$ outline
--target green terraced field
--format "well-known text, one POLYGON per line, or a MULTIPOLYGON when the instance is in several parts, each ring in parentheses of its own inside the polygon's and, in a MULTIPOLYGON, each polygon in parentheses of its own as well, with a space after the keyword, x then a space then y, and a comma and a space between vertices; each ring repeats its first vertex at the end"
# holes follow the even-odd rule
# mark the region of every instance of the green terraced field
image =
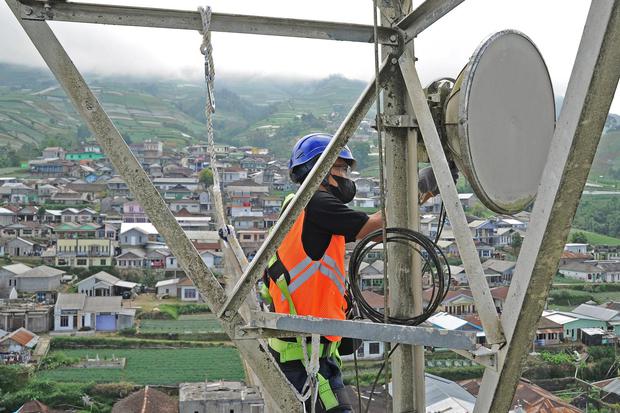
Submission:
POLYGON ((140 333, 160 333, 197 334, 219 332, 223 331, 219 322, 213 315, 181 315, 178 320, 154 320, 146 319, 140 321, 140 333))
POLYGON ((97 353, 100 358, 116 356, 127 358, 125 369, 86 369, 62 368, 37 372, 37 377, 64 382, 97 382, 101 383, 125 381, 143 385, 175 385, 181 382, 203 381, 207 378, 211 380, 232 380, 236 381, 244 379, 244 373, 240 358, 237 351, 234 347, 209 347, 205 348, 137 349, 67 349, 59 351, 71 357, 94 357, 97 353))

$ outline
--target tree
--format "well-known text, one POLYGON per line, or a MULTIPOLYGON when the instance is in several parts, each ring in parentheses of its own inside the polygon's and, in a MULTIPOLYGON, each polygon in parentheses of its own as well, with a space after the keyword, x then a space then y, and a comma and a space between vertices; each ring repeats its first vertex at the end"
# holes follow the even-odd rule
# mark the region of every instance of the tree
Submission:
POLYGON ((356 169, 360 171, 370 166, 370 161, 369 157, 370 149, 370 143, 366 142, 355 141, 350 143, 349 146, 353 154, 357 161, 357 167, 356 169))
POLYGON ((214 180, 213 179, 213 173, 211 169, 212 168, 205 168, 200 171, 199 176, 199 180, 205 187, 209 187, 213 185, 214 180))
POLYGON ((586 234, 584 232, 580 231, 573 233, 571 237, 571 242, 576 243, 581 243, 586 244, 588 243, 588 239, 586 234))

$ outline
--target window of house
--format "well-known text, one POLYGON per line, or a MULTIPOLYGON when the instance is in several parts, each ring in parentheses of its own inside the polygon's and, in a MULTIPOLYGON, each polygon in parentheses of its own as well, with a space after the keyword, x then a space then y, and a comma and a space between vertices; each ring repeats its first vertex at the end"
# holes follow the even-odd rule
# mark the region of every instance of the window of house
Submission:
POLYGON ((249 240, 251 239, 251 235, 247 234, 244 234, 243 237, 244 240, 249 240))
POLYGON ((380 352, 380 344, 377 342, 372 342, 374 343, 369 343, 369 354, 379 354, 380 352))
POLYGON ((77 259, 77 265, 87 265, 87 260, 85 259, 77 259))
POLYGON ((63 327, 68 327, 69 323, 69 317, 67 316, 61 316, 60 319, 60 326, 63 327))
POLYGON ((101 259, 100 261, 100 265, 102 266, 106 266, 107 264, 107 260, 105 259, 101 259))
POLYGON ((196 290, 194 289, 185 289, 184 292, 184 298, 188 299, 192 299, 196 298, 196 290))

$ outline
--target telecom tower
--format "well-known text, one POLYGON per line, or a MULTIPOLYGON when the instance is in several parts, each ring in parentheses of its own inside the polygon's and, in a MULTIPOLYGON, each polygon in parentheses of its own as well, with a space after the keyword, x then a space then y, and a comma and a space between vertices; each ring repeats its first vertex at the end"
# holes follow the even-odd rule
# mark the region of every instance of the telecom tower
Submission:
MULTIPOLYGON (((456 81, 445 80, 423 89, 415 66, 414 37, 461 4, 463 0, 426 0, 413 11, 409 0, 380 1, 381 21, 376 26, 213 13, 207 28, 199 12, 34 0, 5 0, 113 164, 215 313, 221 318, 224 329, 231 338, 274 411, 299 412, 303 409, 268 352, 263 351, 264 338, 300 334, 340 335, 402 344, 393 358, 393 412, 425 412, 423 346, 450 348, 486 367, 475 412, 506 412, 510 409, 523 360, 530 345, 561 255, 602 131, 620 75, 620 0, 593 0, 589 12, 559 118, 555 121, 552 89, 543 59, 528 38, 519 32, 500 32, 483 42, 456 81), (376 75, 351 109, 332 142, 255 257, 249 264, 233 238, 226 249, 228 264, 238 279, 232 290, 225 292, 194 248, 50 28, 48 20, 195 30, 207 37, 209 31, 243 33, 373 43, 381 46, 381 62, 376 75), (321 180, 376 99, 378 91, 383 92, 383 110, 376 119, 384 140, 387 223, 388 227, 418 228, 417 160, 427 158, 432 165, 465 268, 487 340, 485 347, 475 345, 475 336, 464 332, 447 332, 431 328, 352 321, 328 320, 260 312, 251 292, 268 261, 321 180), (487 208, 507 214, 522 210, 535 198, 530 223, 518 260, 503 315, 497 314, 447 162, 455 161, 487 208), (502 147, 518 156, 499 159, 515 168, 507 173, 485 159, 491 154, 497 157, 502 147)), ((421 311, 421 268, 403 249, 389 248, 390 313, 411 317, 421 311)), ((223 212, 218 212, 221 227, 225 225, 223 212)))

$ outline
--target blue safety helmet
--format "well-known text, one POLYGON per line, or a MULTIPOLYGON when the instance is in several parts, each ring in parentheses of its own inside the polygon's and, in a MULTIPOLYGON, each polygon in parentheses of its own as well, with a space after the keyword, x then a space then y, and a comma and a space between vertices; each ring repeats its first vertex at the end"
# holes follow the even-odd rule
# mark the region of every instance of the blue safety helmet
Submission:
MULTIPOLYGON (((313 133, 303 137, 294 145, 288 165, 290 178, 294 183, 301 183, 311 170, 319 157, 328 146, 333 137, 332 135, 320 133, 313 133)), ((345 145, 338 157, 345 160, 353 168, 356 162, 349 148, 345 145)))

